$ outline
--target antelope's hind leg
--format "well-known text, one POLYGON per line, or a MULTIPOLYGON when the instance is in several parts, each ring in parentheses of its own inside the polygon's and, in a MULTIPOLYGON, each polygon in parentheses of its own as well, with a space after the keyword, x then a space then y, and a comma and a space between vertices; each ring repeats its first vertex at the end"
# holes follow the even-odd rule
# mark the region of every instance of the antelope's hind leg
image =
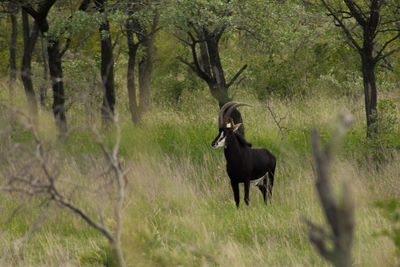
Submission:
POLYGON ((244 189, 245 193, 244 200, 247 206, 249 206, 249 193, 250 181, 245 181, 244 184, 244 189))
POLYGON ((265 204, 267 204, 266 198, 267 184, 267 179, 265 175, 262 180, 258 184, 257 182, 257 186, 261 192, 262 193, 265 204))
POLYGON ((271 206, 272 193, 274 181, 274 173, 275 169, 271 170, 273 171, 268 172, 268 179, 269 177, 268 186, 268 198, 271 206))

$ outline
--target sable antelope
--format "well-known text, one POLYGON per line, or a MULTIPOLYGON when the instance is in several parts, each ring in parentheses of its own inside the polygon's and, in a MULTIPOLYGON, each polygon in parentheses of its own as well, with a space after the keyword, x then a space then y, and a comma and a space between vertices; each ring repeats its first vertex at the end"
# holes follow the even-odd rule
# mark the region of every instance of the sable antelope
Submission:
POLYGON ((244 183, 244 189, 245 193, 244 200, 247 205, 249 205, 249 191, 250 181, 254 182, 262 193, 264 201, 267 205, 266 193, 268 192, 268 198, 271 205, 272 192, 274 179, 274 173, 276 165, 276 158, 268 149, 262 148, 251 148, 252 145, 236 132, 241 125, 240 123, 234 125, 229 121, 232 111, 240 106, 249 106, 249 104, 233 102, 229 102, 221 107, 218 120, 219 129, 219 133, 212 143, 213 148, 224 147, 224 153, 226 160, 226 167, 228 175, 230 179, 236 205, 239 209, 239 183, 244 183), (266 175, 268 172, 268 183, 266 175))

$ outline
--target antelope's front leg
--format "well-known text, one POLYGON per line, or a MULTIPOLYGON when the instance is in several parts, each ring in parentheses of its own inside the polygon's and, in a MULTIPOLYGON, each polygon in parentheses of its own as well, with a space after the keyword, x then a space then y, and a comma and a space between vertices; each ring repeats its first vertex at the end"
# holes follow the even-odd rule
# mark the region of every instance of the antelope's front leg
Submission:
POLYGON ((234 195, 235 203, 236 203, 236 207, 239 208, 240 197, 239 194, 239 184, 236 182, 231 180, 231 184, 234 195))
POLYGON ((245 193, 244 200, 247 206, 249 205, 249 193, 250 181, 248 180, 249 181, 245 181, 244 184, 244 189, 245 193))

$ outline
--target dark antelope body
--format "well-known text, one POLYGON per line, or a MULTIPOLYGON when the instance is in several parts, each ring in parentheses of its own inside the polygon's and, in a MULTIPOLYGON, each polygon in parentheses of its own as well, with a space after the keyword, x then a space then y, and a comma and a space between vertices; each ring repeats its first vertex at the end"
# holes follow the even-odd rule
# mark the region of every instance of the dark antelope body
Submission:
POLYGON ((249 192, 250 182, 254 181, 259 189, 262 193, 265 204, 268 198, 271 204, 275 168, 276 164, 276 158, 268 149, 262 148, 252 148, 250 143, 246 141, 243 137, 236 132, 241 124, 233 124, 229 122, 230 116, 233 110, 240 106, 250 106, 244 103, 228 102, 220 110, 218 123, 219 125, 219 133, 212 143, 213 148, 224 147, 224 151, 226 162, 227 173, 230 178, 236 206, 239 207, 240 198, 239 197, 239 183, 244 183, 244 189, 245 193, 244 200, 247 205, 249 205, 249 192))

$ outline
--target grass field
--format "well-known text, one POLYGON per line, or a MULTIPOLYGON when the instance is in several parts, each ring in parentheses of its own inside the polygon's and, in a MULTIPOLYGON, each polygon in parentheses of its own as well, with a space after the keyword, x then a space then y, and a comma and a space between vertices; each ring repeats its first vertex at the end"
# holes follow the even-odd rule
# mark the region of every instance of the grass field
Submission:
MULTIPOLYGON (((328 264, 322 260, 309 242, 304 217, 322 225, 326 225, 314 186, 315 176, 310 133, 314 127, 318 128, 324 144, 333 132, 338 113, 349 110, 355 117, 355 123, 338 150, 332 170, 336 191, 340 195, 340 180, 349 179, 356 206, 356 225, 353 260, 355 266, 391 266, 399 264, 394 245, 390 239, 377 233, 391 226, 375 203, 380 200, 400 197, 400 156, 395 154, 377 170, 368 157, 368 146, 365 141, 363 98, 349 100, 345 97, 329 97, 321 93, 304 99, 283 100, 273 99, 269 104, 278 117, 282 118, 283 138, 266 105, 247 95, 237 95, 236 100, 251 103, 253 108, 241 107, 246 129, 246 138, 256 147, 267 147, 278 157, 272 205, 266 207, 257 188, 250 188, 250 207, 244 206, 242 186, 240 210, 235 208, 222 150, 215 150, 209 145, 217 133, 217 106, 206 91, 184 95, 181 101, 175 108, 155 106, 140 126, 132 126, 124 106, 119 107, 121 134, 120 154, 125 169, 129 169, 127 195, 123 210, 122 248, 128 266, 324 266, 328 264)), ((113 257, 106 239, 78 217, 67 210, 51 204, 45 223, 22 243, 18 241, 41 216, 40 198, 29 198, 3 193, 0 197, 2 222, 6 222, 14 208, 24 202, 23 209, 7 224, 3 224, 3 230, 0 234, 0 266, 113 266, 113 257)), ((39 129, 40 135, 49 147, 60 172, 57 182, 74 201, 96 218, 100 206, 104 211, 106 224, 111 227, 115 223, 108 203, 113 199, 98 176, 105 168, 101 153, 90 134, 84 131, 74 132, 65 144, 56 144, 52 115, 42 110, 39 129)), ((31 142, 29 132, 19 128, 0 137, 2 150, 10 144, 31 142)), ((82 114, 70 112, 70 125, 78 126, 83 123, 82 114)), ((104 134, 105 143, 112 146, 114 133, 104 134)), ((1 169, 11 168, 12 163, 2 163, 1 169)), ((0 172, 1 179, 6 172, 0 172)))

